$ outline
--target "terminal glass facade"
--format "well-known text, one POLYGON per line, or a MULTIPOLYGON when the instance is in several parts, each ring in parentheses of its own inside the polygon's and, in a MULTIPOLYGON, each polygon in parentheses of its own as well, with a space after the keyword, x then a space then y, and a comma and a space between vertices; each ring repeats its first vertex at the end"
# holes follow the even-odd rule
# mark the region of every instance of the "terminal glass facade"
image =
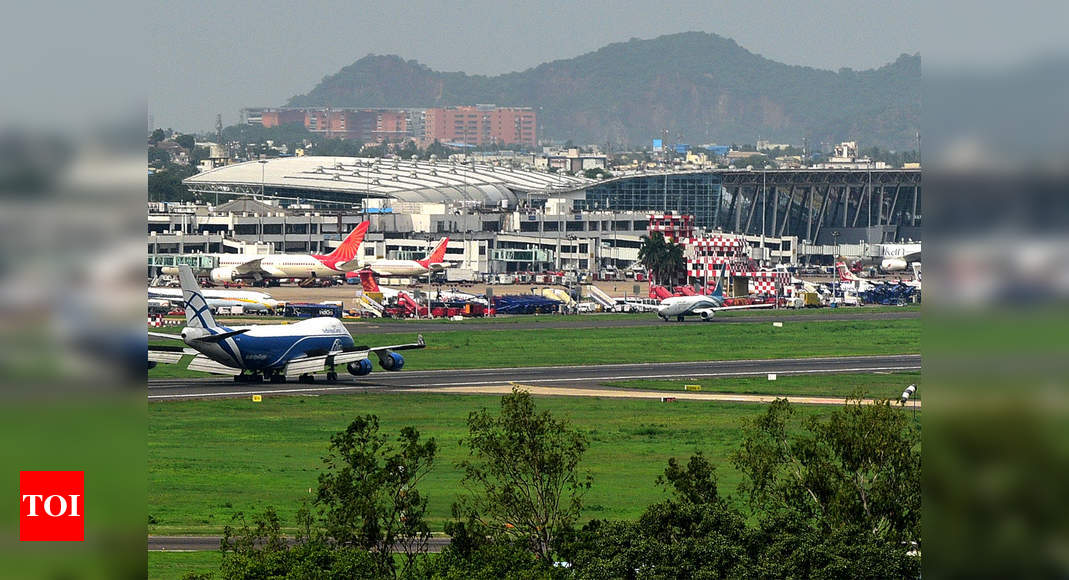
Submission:
POLYGON ((685 174, 647 175, 623 178, 594 186, 586 190, 584 199, 578 199, 573 202, 573 209, 589 211, 599 210, 651 212, 656 213, 676 212, 695 216, 695 226, 712 227, 717 216, 717 207, 722 197, 721 176, 713 173, 687 173, 685 174))

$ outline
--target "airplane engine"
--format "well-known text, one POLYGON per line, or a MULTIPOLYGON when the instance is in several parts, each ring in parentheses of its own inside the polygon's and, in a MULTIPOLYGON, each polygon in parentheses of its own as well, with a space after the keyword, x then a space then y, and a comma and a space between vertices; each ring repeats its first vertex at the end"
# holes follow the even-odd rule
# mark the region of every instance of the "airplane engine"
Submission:
POLYGON ((898 258, 887 258, 882 261, 881 265, 881 269, 886 272, 899 271, 906 270, 907 264, 905 260, 898 258))
POLYGON ((361 359, 361 360, 349 363, 348 362, 347 369, 349 373, 355 376, 363 376, 372 372, 372 362, 368 359, 361 359))
POLYGON ((391 371, 400 371, 404 365, 404 358, 399 353, 389 352, 379 358, 380 365, 384 370, 391 371))
POLYGON ((226 283, 233 282, 237 273, 234 268, 222 267, 211 269, 209 277, 213 283, 226 283))
POLYGON ((702 312, 701 315, 701 319, 704 321, 709 321, 713 318, 714 314, 711 312, 702 312))

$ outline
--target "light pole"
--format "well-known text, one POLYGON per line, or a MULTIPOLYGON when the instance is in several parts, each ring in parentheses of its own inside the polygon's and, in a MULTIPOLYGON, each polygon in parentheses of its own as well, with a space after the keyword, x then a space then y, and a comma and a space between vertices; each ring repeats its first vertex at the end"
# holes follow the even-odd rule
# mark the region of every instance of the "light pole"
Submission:
POLYGON ((258 161, 261 165, 261 184, 260 201, 263 201, 265 194, 265 168, 267 163, 267 159, 261 159, 258 161))

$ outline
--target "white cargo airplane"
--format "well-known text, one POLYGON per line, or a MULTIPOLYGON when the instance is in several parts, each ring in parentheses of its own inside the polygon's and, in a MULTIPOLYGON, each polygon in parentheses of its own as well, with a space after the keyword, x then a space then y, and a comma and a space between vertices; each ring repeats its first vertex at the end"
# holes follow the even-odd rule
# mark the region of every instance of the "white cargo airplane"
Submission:
MULTIPOLYGON (((273 312, 284 303, 263 292, 247 290, 206 289, 201 292, 212 311, 223 306, 242 306, 245 311, 258 312, 273 312)), ((148 296, 150 304, 156 303, 184 307, 183 291, 179 288, 158 287, 148 287, 148 296)))
POLYGON ((415 277, 422 276, 430 272, 443 270, 448 267, 444 260, 449 237, 444 237, 424 260, 379 260, 367 265, 370 269, 381 276, 394 277, 415 277))
POLYGON ((703 321, 710 321, 718 311, 764 308, 769 308, 775 306, 771 304, 765 304, 730 306, 724 306, 723 283, 727 268, 721 268, 716 285, 712 293, 708 295, 678 296, 664 298, 657 309, 657 315, 665 321, 674 316, 678 322, 683 322, 686 316, 700 316, 703 321))
MULTIPOLYGON (((343 275, 347 272, 358 269, 358 250, 369 227, 369 222, 365 221, 359 224, 334 251, 326 255, 310 254, 271 254, 256 256, 237 254, 218 254, 218 266, 206 274, 213 283, 230 283, 241 279, 290 278, 299 279, 329 277, 343 275)), ((160 270, 166 274, 175 274, 175 268, 165 267, 160 270)))
POLYGON ((404 366, 404 358, 396 351, 425 348, 423 338, 419 336, 416 343, 379 347, 355 346, 353 339, 340 320, 332 317, 319 317, 288 324, 230 327, 217 325, 189 265, 180 265, 179 273, 184 299, 187 324, 179 336, 149 331, 149 336, 183 341, 193 352, 181 347, 149 347, 148 356, 150 368, 157 362, 178 363, 184 354, 196 354, 187 367, 191 370, 230 375, 238 382, 258 382, 266 378, 273 382, 282 382, 295 375, 302 382, 314 381, 314 373, 326 371, 328 381, 337 380, 336 365, 344 365, 351 374, 362 377, 372 371, 369 355, 376 355, 383 370, 398 371, 404 366))

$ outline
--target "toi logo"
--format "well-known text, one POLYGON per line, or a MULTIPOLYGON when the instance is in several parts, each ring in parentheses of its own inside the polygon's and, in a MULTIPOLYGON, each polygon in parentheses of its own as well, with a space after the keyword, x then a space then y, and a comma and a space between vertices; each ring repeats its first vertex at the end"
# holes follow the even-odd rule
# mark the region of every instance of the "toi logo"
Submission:
POLYGON ((20 541, 84 541, 84 471, 20 471, 20 541))

